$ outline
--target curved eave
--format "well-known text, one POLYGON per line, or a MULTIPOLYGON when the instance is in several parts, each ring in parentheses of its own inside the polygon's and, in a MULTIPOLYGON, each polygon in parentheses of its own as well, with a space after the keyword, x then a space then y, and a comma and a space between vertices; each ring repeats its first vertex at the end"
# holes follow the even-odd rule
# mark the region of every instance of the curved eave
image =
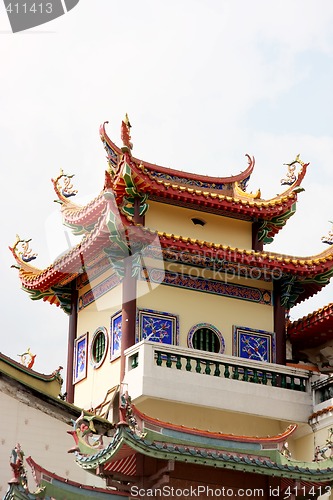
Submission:
MULTIPOLYGON (((60 286, 67 284, 75 278, 83 269, 86 264, 105 247, 109 245, 109 233, 106 226, 105 215, 100 220, 93 231, 83 238, 81 242, 66 253, 45 269, 41 270, 34 268, 29 269, 29 265, 22 266, 19 272, 19 275, 23 288, 29 291, 37 290, 41 292, 46 292, 52 287, 57 285, 60 286)), ((43 300, 52 301, 51 294, 43 300)))
POLYGON ((333 340, 333 303, 331 303, 293 322, 288 325, 288 334, 291 341, 294 345, 301 343, 303 348, 313 348, 319 345, 321 345, 329 341, 333 340))
MULTIPOLYGON (((38 464, 29 456, 26 460, 27 463, 30 467, 37 485, 46 487, 45 493, 47 494, 48 483, 53 485, 53 489, 52 493, 54 494, 54 488, 59 491, 59 495, 66 495, 66 490, 76 494, 79 498, 105 498, 105 499, 113 497, 114 499, 128 497, 128 494, 117 491, 118 492, 113 492, 108 489, 101 488, 93 486, 85 485, 78 483, 67 478, 64 478, 42 467, 38 464), (47 478, 45 482, 44 478, 47 478)), ((36 498, 40 498, 38 495, 36 498)))
MULTIPOLYGON (((286 213, 297 200, 297 194, 301 183, 305 175, 308 164, 303 165, 295 182, 283 192, 275 197, 267 200, 255 197, 251 194, 239 189, 238 184, 247 179, 251 175, 255 163, 254 159, 247 155, 249 162, 247 169, 235 176, 220 178, 187 173, 181 171, 154 165, 131 156, 128 152, 123 153, 108 137, 104 126, 101 126, 101 138, 122 157, 115 174, 115 180, 114 187, 120 197, 123 187, 120 180, 120 166, 122 161, 127 161, 131 167, 136 181, 144 185, 143 191, 149 194, 150 198, 154 197, 158 200, 167 200, 171 203, 181 203, 205 207, 205 210, 212 209, 249 218, 257 218, 261 220, 268 220, 286 213), (216 186, 225 186, 223 194, 216 186), (121 184, 117 186, 119 180, 121 184)), ((279 228, 273 228, 270 237, 278 232, 279 228)))
MULTIPOLYGON (((164 174, 179 177, 185 180, 196 181, 200 183, 211 185, 222 184, 229 184, 243 181, 250 176, 254 168, 255 160, 247 155, 249 160, 249 165, 245 170, 235 176, 223 177, 214 177, 196 174, 160 166, 132 157, 133 162, 137 165, 142 165, 151 172, 164 174)), ((109 122, 104 122, 104 124, 100 126, 100 134, 101 140, 107 142, 105 143, 120 156, 122 153, 121 149, 115 145, 108 136, 104 126, 109 122)))
POLYGON ((101 464, 105 464, 114 460, 114 456, 124 446, 130 447, 136 452, 159 459, 176 461, 203 465, 213 467, 229 469, 252 473, 257 473, 265 475, 274 475, 278 477, 285 477, 291 479, 301 479, 307 481, 315 481, 320 483, 331 481, 333 472, 332 461, 328 460, 319 463, 307 462, 300 462, 284 458, 277 450, 273 452, 261 451, 261 455, 254 453, 240 453, 230 450, 217 450, 203 446, 181 445, 170 442, 166 443, 154 441, 149 441, 132 433, 127 429, 121 428, 119 434, 109 446, 94 455, 83 456, 77 453, 76 460, 81 467, 87 470, 95 470, 101 464))
POLYGON ((196 239, 188 238, 163 232, 158 232, 162 248, 192 253, 194 255, 204 255, 210 258, 222 260, 262 268, 269 270, 279 269, 286 274, 292 274, 304 279, 317 276, 333 269, 333 247, 317 255, 309 257, 300 257, 280 254, 262 251, 246 250, 196 239))
POLYGON ((109 173, 105 171, 105 183, 102 192, 94 199, 84 206, 79 205, 74 203, 70 200, 66 200, 62 202, 61 209, 64 224, 71 227, 88 228, 94 225, 102 214, 107 204, 104 195, 108 191, 112 188, 113 183, 109 173))
POLYGON ((145 191, 149 193, 149 197, 158 201, 162 201, 176 204, 191 205, 198 207, 202 207, 203 210, 212 210, 223 215, 227 215, 251 219, 269 220, 283 215, 290 210, 297 200, 297 190, 294 185, 276 197, 268 200, 256 199, 246 195, 242 196, 234 196, 231 188, 229 192, 220 192, 215 189, 203 188, 184 184, 170 180, 156 179, 151 176, 143 164, 137 164, 134 159, 128 159, 130 165, 137 178, 145 181, 146 185, 145 191))
MULTIPOLYGON (((315 293, 328 283, 333 267, 333 246, 320 254, 310 257, 299 257, 278 254, 271 252, 260 252, 252 250, 246 250, 223 245, 150 230, 141 226, 137 226, 121 215, 122 224, 130 231, 134 231, 134 237, 142 241, 158 235, 163 252, 168 254, 168 260, 176 260, 179 253, 188 254, 190 259, 193 255, 193 264, 198 265, 197 256, 201 256, 205 259, 216 260, 233 263, 239 263, 246 266, 264 269, 271 274, 278 269, 282 276, 292 275, 307 286, 300 301, 315 293), (325 279, 316 279, 323 275, 325 279)), ((27 264, 22 265, 19 274, 23 287, 29 290, 47 291, 51 286, 67 284, 96 256, 105 248, 110 246, 109 231, 106 225, 108 210, 106 210, 93 231, 84 237, 81 242, 43 271, 32 267, 27 264)), ((23 264, 18 260, 18 264, 23 264)))
POLYGON ((163 429, 170 429, 178 432, 184 435, 194 435, 206 438, 211 438, 226 441, 236 441, 240 443, 271 444, 283 443, 294 433, 297 428, 296 424, 291 425, 281 434, 274 436, 268 436, 264 437, 227 434, 219 432, 215 432, 191 428, 181 425, 177 425, 151 417, 143 413, 132 403, 132 408, 134 415, 143 423, 140 425, 150 424, 161 428, 161 432, 163 435, 163 429))
POLYGON ((29 377, 37 379, 43 382, 52 382, 55 380, 59 380, 59 375, 58 370, 49 375, 43 374, 25 366, 9 357, 0 352, 0 363, 2 362, 9 366, 10 366, 22 373, 29 375, 29 377))

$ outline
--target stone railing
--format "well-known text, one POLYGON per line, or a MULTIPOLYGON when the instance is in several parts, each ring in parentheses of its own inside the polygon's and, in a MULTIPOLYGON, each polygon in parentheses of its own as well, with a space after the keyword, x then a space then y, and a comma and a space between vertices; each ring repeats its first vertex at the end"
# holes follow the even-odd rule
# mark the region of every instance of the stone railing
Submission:
POLYGON ((333 376, 330 376, 321 378, 313 383, 312 387, 314 394, 314 405, 317 405, 333 399, 333 376))
POLYGON ((240 381, 274 387, 278 387, 294 391, 307 392, 311 389, 309 384, 310 374, 308 371, 276 364, 244 359, 240 358, 175 346, 166 345, 150 342, 143 341, 126 350, 127 360, 127 371, 135 369, 143 362, 153 363, 156 367, 165 367, 170 369, 195 373, 217 378, 221 378, 240 381), (140 355, 140 351, 143 346, 150 351, 150 359, 147 359, 147 352, 140 355))

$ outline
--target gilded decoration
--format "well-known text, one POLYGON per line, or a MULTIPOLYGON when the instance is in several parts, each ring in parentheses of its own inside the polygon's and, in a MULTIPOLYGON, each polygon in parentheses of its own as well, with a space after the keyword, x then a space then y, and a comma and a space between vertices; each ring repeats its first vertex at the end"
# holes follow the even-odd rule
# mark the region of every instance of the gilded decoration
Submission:
POLYGON ((297 176, 295 172, 297 167, 295 166, 300 165, 302 169, 305 165, 305 163, 304 162, 300 160, 300 154, 298 154, 295 159, 295 160, 290 163, 285 163, 284 165, 288 166, 287 172, 285 178, 282 178, 280 182, 281 182, 281 185, 286 185, 290 186, 294 184, 297 180, 297 176))
POLYGON ((127 112, 123 121, 122 120, 121 129, 121 139, 123 143, 122 151, 130 153, 133 148, 133 145, 131 141, 131 137, 130 133, 131 125, 127 114, 127 112))
POLYGON ((26 240, 22 239, 21 239, 19 235, 16 235, 16 240, 11 250, 15 255, 18 259, 20 261, 24 263, 28 263, 37 258, 38 254, 34 253, 30 247, 30 243, 31 239, 26 240))
POLYGON ((330 224, 332 224, 332 228, 331 229, 325 237, 324 235, 321 239, 322 242, 327 244, 329 245, 333 245, 333 223, 332 221, 329 221, 330 224))
POLYGON ((59 199, 58 201, 61 203, 67 202, 68 198, 75 196, 78 192, 74 187, 71 181, 75 174, 69 175, 64 173, 62 169, 60 169, 60 172, 56 179, 51 179, 56 193, 59 199))
POLYGON ((18 356, 20 359, 20 363, 24 366, 28 368, 32 368, 34 364, 36 356, 36 355, 31 352, 30 348, 28 348, 26 352, 23 353, 18 355, 18 356))

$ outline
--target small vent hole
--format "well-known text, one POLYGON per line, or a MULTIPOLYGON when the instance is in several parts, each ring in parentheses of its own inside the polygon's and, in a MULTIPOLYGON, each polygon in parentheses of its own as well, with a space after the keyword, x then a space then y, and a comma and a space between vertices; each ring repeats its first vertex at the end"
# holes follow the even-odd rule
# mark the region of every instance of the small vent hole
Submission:
POLYGON ((205 221, 199 218, 193 218, 191 219, 194 225, 198 225, 203 226, 207 223, 205 221))

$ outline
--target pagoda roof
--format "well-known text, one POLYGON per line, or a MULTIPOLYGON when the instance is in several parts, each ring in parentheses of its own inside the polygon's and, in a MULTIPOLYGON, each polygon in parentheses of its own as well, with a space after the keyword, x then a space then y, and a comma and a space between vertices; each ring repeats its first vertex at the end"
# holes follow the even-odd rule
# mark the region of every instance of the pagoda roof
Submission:
POLYGON ((291 341, 295 347, 310 348, 314 348, 333 340, 333 303, 330 303, 322 307, 295 321, 289 323, 288 328, 288 334, 291 341))
POLYGON ((298 193, 303 190, 300 186, 305 175, 308 164, 302 162, 297 155, 296 160, 290 165, 299 164, 300 168, 299 173, 282 193, 270 199, 263 199, 259 190, 255 193, 246 193, 246 186, 255 165, 254 158, 247 155, 248 165, 241 173, 227 177, 214 177, 196 174, 159 166, 133 157, 129 148, 125 147, 120 148, 114 144, 108 136, 105 129, 105 122, 100 128, 100 135, 107 153, 109 171, 105 173, 105 181, 103 189, 99 195, 85 206, 78 205, 73 202, 73 197, 77 192, 73 189, 64 196, 64 191, 60 184, 60 180, 64 178, 68 180, 74 176, 67 176, 61 171, 59 176, 52 182, 59 201, 62 206, 63 223, 72 229, 75 234, 84 234, 91 231, 105 208, 104 191, 111 189, 115 196, 118 207, 122 210, 129 204, 129 199, 134 193, 136 197, 144 197, 152 200, 188 207, 224 216, 232 217, 250 221, 259 221, 259 240, 269 244, 275 235, 285 224, 289 217, 295 213, 297 197, 298 193))
POLYGON ((61 390, 62 380, 60 373, 62 367, 60 367, 51 374, 47 375, 38 372, 24 365, 1 353, 0 354, 0 373, 6 375, 12 379, 24 384, 48 396, 54 397, 58 397, 61 390))
POLYGON ((100 128, 100 136, 106 150, 110 169, 113 176, 113 189, 119 201, 125 196, 126 188, 123 177, 124 164, 130 168, 133 181, 140 191, 148 194, 150 200, 155 200, 178 205, 189 206, 201 210, 251 221, 260 221, 259 238, 267 243, 271 242, 274 236, 281 228, 295 211, 298 192, 303 190, 300 185, 305 175, 308 164, 301 161, 298 156, 290 165, 299 164, 300 168, 298 175, 295 175, 284 192, 270 199, 263 199, 259 189, 255 194, 246 192, 246 186, 255 165, 254 158, 247 155, 249 165, 240 174, 227 177, 213 177, 189 173, 160 166, 134 158, 128 148, 119 148, 107 135, 104 123, 100 128))
POLYGON ((151 456, 157 459, 178 461, 194 464, 273 476, 325 484, 332 480, 333 466, 331 459, 320 462, 300 462, 284 456, 285 448, 284 444, 294 431, 297 426, 291 426, 282 434, 272 437, 259 437, 237 436, 188 428, 167 423, 144 415, 132 406, 131 410, 127 415, 127 422, 120 422, 113 438, 109 444, 103 448, 93 449, 88 453, 85 444, 85 453, 78 451, 76 455, 76 461, 83 468, 92 472, 102 470, 104 474, 110 473, 114 476, 117 471, 124 474, 120 466, 121 462, 132 460, 131 476, 135 476, 137 459, 139 455, 151 456))
POLYGON ((30 293, 32 300, 42 299, 60 306, 69 312, 71 291, 69 283, 81 274, 94 263, 102 260, 106 255, 111 258, 112 265, 137 252, 144 250, 144 256, 154 256, 154 245, 161 245, 164 260, 220 271, 227 273, 235 264, 239 264, 243 270, 255 268, 269 280, 275 279, 278 272, 285 290, 282 294, 285 300, 285 305, 289 308, 316 293, 328 283, 333 273, 333 246, 314 256, 302 257, 280 254, 272 252, 247 250, 163 232, 153 231, 133 222, 132 218, 119 213, 112 192, 106 190, 104 197, 106 205, 103 213, 92 231, 84 236, 81 242, 60 257, 52 264, 45 269, 39 269, 24 261, 21 254, 17 252, 15 245, 10 249, 16 261, 23 289, 30 293))
POLYGON ((37 463, 29 456, 26 461, 32 471, 33 476, 36 482, 37 488, 35 492, 30 492, 24 476, 25 469, 22 463, 20 474, 17 478, 13 478, 9 483, 9 487, 3 500, 32 500, 44 498, 52 498, 56 499, 65 498, 68 500, 78 500, 85 499, 89 500, 98 499, 105 499, 122 500, 130 495, 129 494, 108 489, 85 485, 60 476, 46 469, 37 463))

